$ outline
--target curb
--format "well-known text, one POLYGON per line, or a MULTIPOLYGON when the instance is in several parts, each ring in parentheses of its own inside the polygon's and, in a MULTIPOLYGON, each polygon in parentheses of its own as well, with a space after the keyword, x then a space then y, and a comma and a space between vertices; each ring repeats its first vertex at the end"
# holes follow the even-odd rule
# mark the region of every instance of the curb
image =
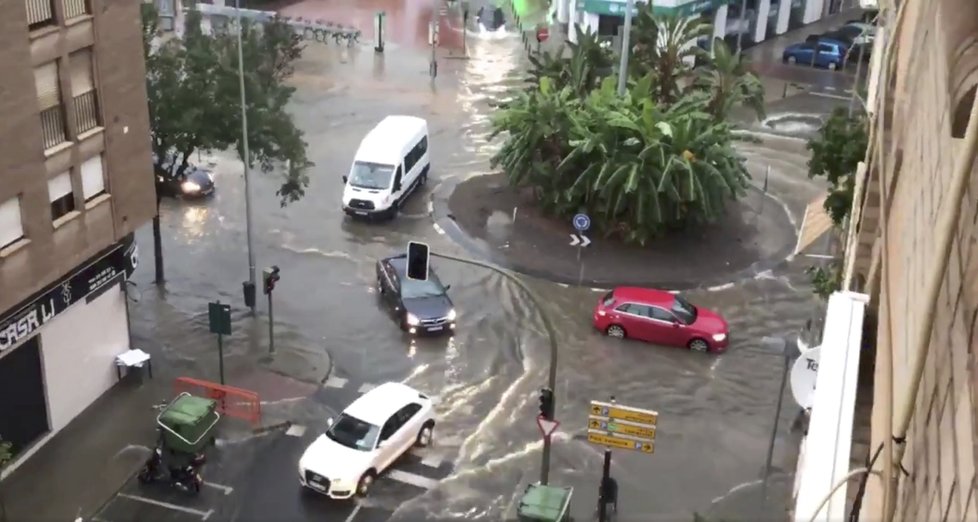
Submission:
POLYGON ((292 421, 286 421, 264 426, 260 426, 252 430, 252 434, 259 435, 278 430, 287 430, 293 425, 292 421))
POLYGON ((325 375, 320 381, 320 387, 323 387, 328 380, 332 374, 335 366, 334 358, 333 355, 327 347, 325 350, 327 355, 329 356, 329 366, 325 375))
MULTIPOLYGON (((440 235, 444 234, 471 255, 521 274, 567 286, 578 286, 577 278, 563 276, 513 262, 504 256, 481 245, 458 224, 448 205, 448 199, 454 191, 456 185, 470 178, 447 184, 443 191, 434 190, 431 194, 433 226, 440 235)), ((701 279, 697 281, 677 280, 657 280, 637 278, 631 279, 583 279, 580 286, 595 289, 604 289, 620 286, 643 286, 667 289, 674 292, 695 290, 720 291, 728 289, 743 281, 752 279, 764 272, 785 267, 793 259, 794 241, 777 252, 771 258, 757 261, 745 268, 734 272, 723 278, 701 279)), ((788 207, 777 197, 770 193, 764 193, 752 185, 750 188, 771 199, 786 213, 796 236, 798 232, 795 218, 788 207)))

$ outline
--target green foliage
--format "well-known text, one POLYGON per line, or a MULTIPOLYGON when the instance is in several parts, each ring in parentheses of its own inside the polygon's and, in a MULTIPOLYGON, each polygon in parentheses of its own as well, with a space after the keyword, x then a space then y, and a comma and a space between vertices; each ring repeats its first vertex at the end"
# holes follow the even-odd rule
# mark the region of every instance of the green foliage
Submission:
POLYGON ((533 59, 529 88, 519 91, 494 115, 492 138, 505 133, 504 143, 492 160, 493 167, 502 167, 512 185, 532 187, 543 210, 562 217, 584 210, 589 211, 599 232, 642 245, 668 231, 719 219, 728 201, 744 195, 749 177, 743 158, 731 147, 735 138, 726 117, 737 103, 763 104, 763 88, 738 57, 720 44, 716 59, 708 59, 703 67, 693 68, 687 61, 703 54, 695 45, 684 45, 709 32, 709 26, 696 21, 673 18, 658 19, 644 9, 637 19, 636 42, 626 96, 617 96, 612 54, 600 45, 595 35, 579 30, 577 44, 570 44, 570 56, 544 54, 533 59))
MULTIPOLYGON (((144 52, 147 70, 147 89, 153 149, 157 159, 154 169, 159 176, 181 175, 186 169, 193 153, 199 150, 222 150, 234 146, 244 159, 241 119, 240 85, 236 28, 205 35, 202 29, 200 12, 188 10, 184 37, 157 44, 155 40, 157 15, 152 4, 143 4, 144 52), (177 166, 171 173, 162 167, 168 152, 175 154, 177 166)), ((302 39, 280 20, 276 19, 259 26, 246 21, 242 28, 242 48, 248 132, 249 165, 256 165, 267 174, 285 165, 282 184, 277 192, 283 205, 301 198, 309 181, 304 171, 313 164, 307 158, 303 134, 295 125, 286 108, 295 89, 284 83, 293 72, 293 63, 302 56, 302 39)))
POLYGON ((809 177, 824 176, 831 185, 824 205, 833 222, 840 227, 848 216, 852 206, 857 164, 864 159, 868 145, 868 134, 866 118, 861 115, 849 116, 844 108, 837 108, 824 123, 817 134, 806 146, 812 155, 808 163, 809 177))
POLYGON ((12 452, 12 446, 10 442, 5 441, 0 437, 0 471, 2 471, 10 461, 13 457, 12 452))
POLYGON ((814 265, 807 268, 806 273, 809 277, 813 288, 813 292, 823 299, 827 300, 831 294, 841 289, 842 281, 842 269, 841 264, 837 261, 831 261, 825 267, 814 265))

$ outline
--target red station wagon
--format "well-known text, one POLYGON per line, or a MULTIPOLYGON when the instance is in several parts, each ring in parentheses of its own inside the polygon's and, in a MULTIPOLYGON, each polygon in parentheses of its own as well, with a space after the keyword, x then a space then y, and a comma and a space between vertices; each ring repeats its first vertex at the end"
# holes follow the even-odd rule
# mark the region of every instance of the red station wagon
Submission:
POLYGON ((612 337, 621 338, 627 337, 662 345, 679 346, 702 352, 723 352, 728 345, 729 325, 719 314, 704 308, 694 306, 680 296, 660 290, 631 287, 619 287, 603 296, 594 309, 594 327, 612 337))

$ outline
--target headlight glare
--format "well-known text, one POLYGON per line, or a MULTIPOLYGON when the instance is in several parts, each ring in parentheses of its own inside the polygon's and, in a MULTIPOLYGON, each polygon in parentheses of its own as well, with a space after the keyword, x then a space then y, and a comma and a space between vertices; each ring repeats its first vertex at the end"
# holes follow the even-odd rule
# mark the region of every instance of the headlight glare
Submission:
POLYGON ((415 315, 411 313, 407 313, 406 318, 407 325, 416 326, 420 324, 420 322, 419 318, 415 315))

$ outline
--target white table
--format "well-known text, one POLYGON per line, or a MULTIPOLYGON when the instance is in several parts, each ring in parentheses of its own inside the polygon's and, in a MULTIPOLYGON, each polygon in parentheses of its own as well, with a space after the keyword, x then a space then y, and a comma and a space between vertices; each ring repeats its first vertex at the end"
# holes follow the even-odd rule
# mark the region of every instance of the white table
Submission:
POLYGON ((115 357, 115 361, 118 379, 121 380, 123 376, 122 368, 126 368, 126 375, 133 368, 140 368, 147 367, 149 376, 152 379, 152 367, 151 356, 147 353, 139 349, 131 349, 115 357))

